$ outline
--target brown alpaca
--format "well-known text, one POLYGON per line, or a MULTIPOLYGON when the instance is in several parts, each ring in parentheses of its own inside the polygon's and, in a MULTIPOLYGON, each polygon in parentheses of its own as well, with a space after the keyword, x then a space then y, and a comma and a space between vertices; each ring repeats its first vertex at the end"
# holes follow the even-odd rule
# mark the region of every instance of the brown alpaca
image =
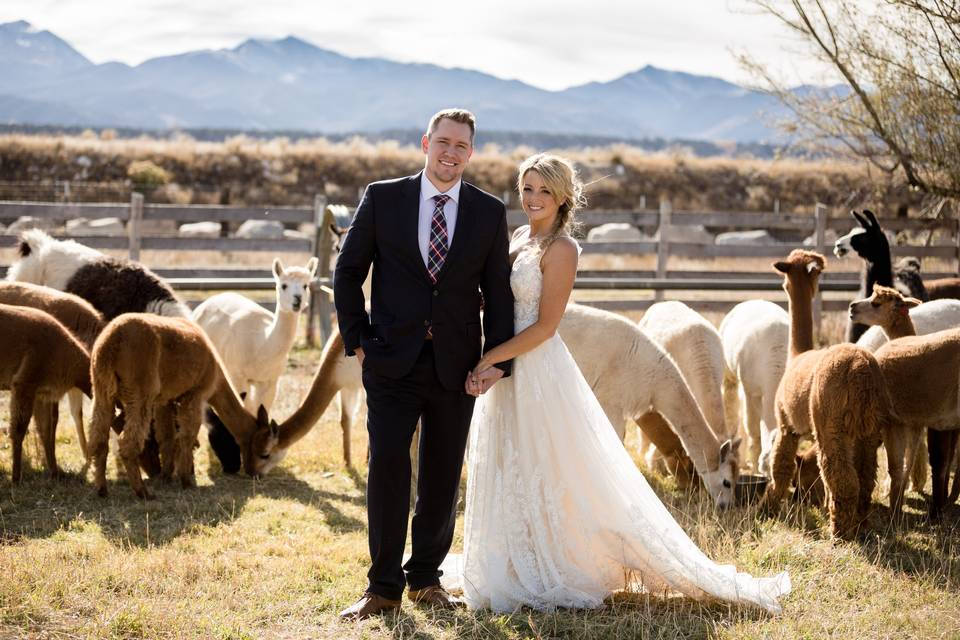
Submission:
POLYGON ((141 498, 150 498, 139 471, 138 457, 144 446, 155 410, 171 411, 172 417, 156 420, 157 439, 160 446, 163 478, 177 477, 184 488, 194 486, 193 450, 201 423, 204 403, 209 402, 221 417, 240 446, 244 467, 250 475, 257 475, 268 460, 276 442, 276 423, 269 422, 262 406, 256 418, 246 412, 225 374, 218 356, 200 327, 185 318, 170 318, 149 314, 124 314, 109 323, 95 343, 91 358, 94 398, 90 445, 95 465, 95 485, 100 495, 107 495, 105 475, 108 436, 117 406, 121 406, 125 420, 119 443, 119 453, 134 493, 141 498))
POLYGON ((55 457, 56 409, 57 402, 69 389, 78 388, 89 396, 91 392, 89 355, 80 342, 51 315, 34 308, 0 304, 0 389, 11 390, 10 413, 11 419, 10 434, 12 442, 12 480, 19 483, 22 473, 22 446, 31 415, 35 415, 49 473, 55 477, 62 476, 55 457))
POLYGON ((797 449, 801 437, 812 435, 818 446, 817 456, 829 509, 832 535, 841 538, 851 538, 868 515, 876 476, 876 453, 881 431, 893 417, 892 402, 877 361, 869 352, 850 343, 819 350, 813 350, 812 303, 826 261, 821 254, 795 249, 785 261, 774 263, 774 268, 784 274, 784 287, 788 293, 790 310, 790 354, 775 400, 779 435, 774 448, 771 483, 767 489, 762 505, 766 510, 777 508, 783 500, 795 474, 797 449))
MULTIPOLYGON (((889 386, 895 409, 906 428, 899 441, 906 443, 888 450, 888 457, 895 458, 907 469, 911 468, 924 428, 928 428, 928 448, 932 472, 933 496, 930 508, 930 516, 938 516, 947 502, 950 463, 953 459, 960 425, 960 329, 951 329, 917 337, 915 327, 909 315, 909 309, 920 304, 918 300, 905 298, 898 290, 876 286, 870 298, 852 303, 850 307, 851 316, 866 324, 879 325, 890 341, 874 352, 889 386)), ((902 500, 903 484, 896 485, 891 475, 891 503, 902 500)))
MULTIPOLYGON (((83 344, 84 348, 89 351, 104 325, 101 314, 82 298, 47 287, 26 283, 0 281, 0 304, 35 308, 44 311, 55 318, 83 344)), ((82 393, 77 388, 68 392, 69 405, 75 426, 80 447, 85 459, 89 460, 89 456, 82 417, 82 393)), ((55 430, 59 414, 59 401, 38 406, 38 413, 44 416, 53 416, 55 430)), ((39 415, 35 415, 35 419, 40 420, 39 415)))

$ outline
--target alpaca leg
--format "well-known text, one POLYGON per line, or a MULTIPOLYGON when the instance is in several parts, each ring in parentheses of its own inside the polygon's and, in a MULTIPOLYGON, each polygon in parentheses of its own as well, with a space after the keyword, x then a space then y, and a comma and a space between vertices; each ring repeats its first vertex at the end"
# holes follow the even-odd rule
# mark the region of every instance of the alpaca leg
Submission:
POLYGON ((954 456, 958 431, 939 431, 928 429, 927 434, 930 463, 932 470, 932 498, 929 508, 929 514, 931 518, 939 518, 947 503, 950 467, 954 456))
POLYGON ((344 388, 339 391, 340 401, 340 421, 342 440, 343 455, 344 463, 348 468, 352 466, 351 443, 351 430, 357 416, 362 396, 362 392, 360 388, 344 388))
POLYGON ((799 446, 800 436, 794 432, 784 412, 779 412, 779 436, 773 448, 771 475, 771 481, 766 490, 761 505, 764 511, 768 511, 778 508, 785 497, 794 477, 796 462, 796 453, 799 446))
POLYGON ((762 398, 757 395, 746 396, 746 429, 748 437, 749 447, 749 458, 752 470, 756 473, 759 469, 760 454, 762 450, 761 433, 761 424, 762 398))
POLYGON ((681 486, 687 486, 693 483, 694 476, 689 475, 693 465, 688 463, 689 457, 680 440, 663 416, 658 411, 652 411, 644 414, 635 420, 641 431, 655 447, 661 456, 661 461, 667 473, 676 473, 678 482, 681 486))
POLYGON ((116 435, 113 429, 113 423, 115 419, 115 410, 114 399, 101 390, 94 397, 90 426, 90 439, 88 443, 88 448, 94 468, 94 485, 100 496, 107 496, 107 491, 105 473, 110 439, 116 435))
POLYGON ((928 438, 924 438, 921 434, 916 440, 916 450, 913 459, 912 466, 906 468, 909 475, 911 488, 917 493, 922 495, 924 491, 928 475, 928 449, 927 451, 928 438))
POLYGON ((76 431, 77 435, 78 443, 85 460, 85 469, 89 462, 90 453, 85 433, 83 422, 83 393, 78 389, 71 389, 67 394, 69 408, 76 431))
POLYGON ((173 479, 177 454, 177 431, 175 407, 172 403, 161 403, 155 409, 153 425, 153 431, 159 452, 160 464, 160 472, 159 476, 164 482, 173 479))
POLYGON ((909 467, 907 451, 908 447, 907 441, 914 436, 907 427, 898 425, 889 425, 883 429, 883 441, 886 451, 888 472, 890 479, 889 503, 892 516, 896 518, 901 514, 903 497, 906 483, 906 471, 909 467))
MULTIPOLYGON (((729 431, 734 434, 743 436, 742 432, 743 424, 741 420, 740 407, 740 385, 736 375, 724 366, 724 374, 722 386, 722 397, 725 423, 729 431)), ((755 469, 755 460, 752 460, 755 469)))
POLYGON ((47 472, 54 478, 60 478, 64 475, 57 463, 55 450, 56 442, 56 433, 59 416, 59 405, 57 401, 50 401, 36 398, 33 412, 44 453, 47 472))
POLYGON ((11 389, 10 412, 10 435, 12 447, 12 482, 17 483, 21 482, 22 470, 23 441, 26 435, 34 404, 35 398, 33 389, 25 388, 21 386, 15 386, 11 389))
POLYGON ((175 475, 180 480, 182 488, 189 488, 196 487, 193 452, 203 417, 203 400, 198 396, 182 399, 177 407, 176 416, 177 429, 176 442, 176 458, 175 475))
POLYGON ((877 450, 880 444, 878 438, 872 436, 860 438, 857 442, 854 462, 857 469, 859 492, 857 507, 858 522, 862 523, 868 518, 872 501, 872 495, 876 484, 877 470, 877 450))
POLYGON ((274 403, 278 393, 279 383, 279 379, 270 382, 264 383, 263 389, 259 401, 252 413, 255 416, 261 404, 269 413, 274 403))
POLYGON ((855 535, 857 523, 857 502, 859 498, 859 483, 856 471, 851 463, 851 459, 854 452, 849 445, 838 437, 832 437, 819 442, 820 452, 818 460, 824 484, 829 496, 828 503, 832 535, 842 539, 850 539, 855 535))
POLYGON ((761 401, 761 419, 760 432, 761 442, 759 460, 759 472, 770 477, 772 470, 772 451, 777 438, 778 430, 776 418, 775 397, 775 392, 763 394, 761 401))
POLYGON ((153 497, 144 484, 141 476, 138 457, 146 441, 152 420, 153 408, 152 403, 139 401, 125 405, 124 410, 126 417, 123 432, 119 438, 118 454, 124 465, 128 481, 137 497, 144 499, 149 499, 153 497))
POLYGON ((953 467, 954 477, 948 500, 948 504, 954 504, 960 495, 960 446, 955 446, 954 453, 954 459, 950 466, 953 467))

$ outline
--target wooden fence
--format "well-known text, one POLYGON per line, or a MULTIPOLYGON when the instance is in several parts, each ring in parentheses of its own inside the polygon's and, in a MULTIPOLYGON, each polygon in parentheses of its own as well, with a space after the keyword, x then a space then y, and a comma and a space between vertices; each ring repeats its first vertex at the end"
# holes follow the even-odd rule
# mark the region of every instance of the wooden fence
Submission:
MULTIPOLYGON (((309 253, 321 259, 308 328, 309 342, 329 336, 332 307, 329 284, 333 243, 329 226, 336 220, 322 195, 317 197, 312 208, 145 204, 142 196, 134 192, 129 203, 78 204, 68 203, 0 202, 0 220, 26 216, 55 220, 80 217, 91 219, 116 217, 126 222, 126 236, 84 236, 76 239, 93 248, 126 250, 132 259, 139 259, 142 251, 245 251, 282 253, 309 253), (163 220, 177 222, 208 221, 238 223, 254 219, 314 225, 313 238, 200 238, 149 235, 143 233, 143 221, 163 220)), ((596 291, 654 291, 653 299, 585 300, 585 304, 618 311, 643 310, 670 291, 780 291, 782 279, 774 272, 670 270, 670 258, 776 258, 786 256, 798 243, 754 244, 705 244, 671 240, 672 230, 697 225, 720 228, 780 230, 814 237, 812 248, 826 254, 833 249, 826 241, 827 229, 845 234, 854 224, 846 215, 829 216, 826 206, 817 205, 809 215, 744 212, 673 212, 669 202, 662 201, 658 211, 587 211, 580 216, 585 230, 611 221, 660 230, 659 240, 624 242, 583 242, 583 254, 656 255, 656 267, 650 271, 580 270, 575 288, 596 291)), ((151 263, 150 267, 180 291, 273 289, 273 281, 268 270, 245 267, 204 267, 170 268, 151 263)), ((893 256, 908 255, 946 259, 960 266, 960 230, 956 219, 880 219, 884 229, 922 231, 946 230, 953 240, 950 246, 893 246, 893 256)), ((856 274, 827 272, 822 280, 821 291, 854 291, 859 287, 856 274)), ((724 311, 736 304, 737 300, 683 300, 700 311, 724 311)), ((814 308, 818 326, 821 312, 846 309, 847 300, 824 300, 819 295, 814 308)), ((508 222, 513 228, 527 221, 522 211, 508 211, 508 222)), ((0 248, 15 246, 15 235, 0 234, 0 248)), ((953 272, 925 273, 925 278, 957 274, 953 272)))

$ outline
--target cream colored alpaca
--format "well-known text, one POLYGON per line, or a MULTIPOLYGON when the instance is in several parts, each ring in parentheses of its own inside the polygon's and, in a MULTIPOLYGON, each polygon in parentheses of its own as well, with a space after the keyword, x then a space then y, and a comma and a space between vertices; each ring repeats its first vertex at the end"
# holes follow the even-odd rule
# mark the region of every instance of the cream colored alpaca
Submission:
POLYGON ((728 427, 742 425, 749 441, 749 461, 753 469, 769 477, 771 469, 770 457, 777 432, 775 408, 775 396, 786 365, 789 343, 789 314, 777 304, 763 300, 752 300, 738 304, 724 317, 719 330, 724 352, 724 375, 723 398, 728 427), (741 406, 741 389, 744 401, 741 406), (743 404, 746 411, 739 411, 743 404))
POLYGON ((818 446, 818 461, 828 500, 832 535, 843 538, 851 538, 868 515, 876 476, 876 450, 880 442, 880 432, 892 425, 894 413, 891 399, 877 360, 866 350, 851 344, 842 344, 819 350, 813 350, 812 303, 825 262, 823 255, 795 249, 785 261, 775 263, 774 268, 784 274, 784 286, 789 296, 790 316, 790 352, 785 372, 777 391, 776 406, 779 434, 774 450, 771 480, 761 506, 767 511, 779 507, 795 476, 797 448, 801 437, 813 436, 818 446))
MULTIPOLYGON (((101 314, 89 303, 80 297, 43 286, 26 283, 0 281, 0 304, 8 304, 16 306, 30 307, 44 311, 55 318, 80 341, 88 353, 104 325, 101 314)), ((79 389, 70 389, 67 394, 71 413, 82 453, 89 464, 89 455, 82 416, 83 392, 79 389)), ((50 406, 45 406, 40 409, 45 415, 59 416, 59 401, 50 406)))
MULTIPOLYGON (((896 478, 891 471, 891 509, 899 511, 903 494, 902 469, 911 469, 918 442, 926 428, 942 432, 960 430, 960 329, 949 329, 918 337, 909 310, 920 305, 920 301, 905 297, 895 289, 875 286, 873 296, 850 304, 850 320, 881 327, 889 340, 875 354, 888 384, 896 411, 906 428, 891 446, 886 441, 888 458, 897 462, 901 476, 896 478)), ((946 441, 945 447, 931 447, 930 458, 934 470, 931 514, 937 515, 946 503, 949 468, 956 442, 956 434, 945 434, 939 438, 946 441)), ((938 439, 934 434, 931 443, 938 439)))
POLYGON ((0 389, 10 390, 10 434, 12 445, 12 480, 17 483, 21 480, 22 446, 32 414, 36 417, 48 471, 54 478, 63 475, 56 462, 55 442, 58 400, 70 389, 77 388, 89 396, 91 392, 89 355, 83 344, 49 313, 29 307, 0 304, 0 389))
POLYGON ((173 420, 156 420, 155 427, 164 478, 178 477, 183 487, 195 486, 193 450, 202 419, 202 406, 208 402, 216 410, 240 445, 245 469, 252 475, 259 474, 276 444, 276 424, 269 422, 263 408, 255 418, 245 410, 225 374, 219 358, 202 329, 190 320, 145 314, 123 314, 109 323, 95 343, 91 357, 94 400, 90 445, 95 464, 95 485, 100 495, 107 495, 105 474, 108 436, 114 419, 115 407, 121 406, 125 420, 118 451, 134 493, 141 498, 152 498, 141 477, 138 462, 156 408, 171 409, 173 420))
POLYGON ((684 451, 719 507, 729 506, 733 500, 733 488, 738 476, 739 463, 738 456, 739 439, 719 438, 711 429, 673 359, 634 323, 618 314, 571 303, 567 308, 558 331, 622 441, 626 419, 635 419, 663 456, 682 467, 684 451))

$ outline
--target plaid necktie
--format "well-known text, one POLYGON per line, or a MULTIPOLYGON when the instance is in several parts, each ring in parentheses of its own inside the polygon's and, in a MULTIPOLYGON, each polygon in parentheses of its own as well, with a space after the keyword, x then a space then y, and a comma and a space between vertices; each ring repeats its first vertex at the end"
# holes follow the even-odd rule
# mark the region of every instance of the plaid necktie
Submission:
POLYGON ((440 194, 433 196, 435 206, 431 221, 427 268, 432 283, 436 284, 440 272, 444 264, 448 249, 448 235, 446 221, 444 214, 444 205, 451 198, 446 195, 440 194))

